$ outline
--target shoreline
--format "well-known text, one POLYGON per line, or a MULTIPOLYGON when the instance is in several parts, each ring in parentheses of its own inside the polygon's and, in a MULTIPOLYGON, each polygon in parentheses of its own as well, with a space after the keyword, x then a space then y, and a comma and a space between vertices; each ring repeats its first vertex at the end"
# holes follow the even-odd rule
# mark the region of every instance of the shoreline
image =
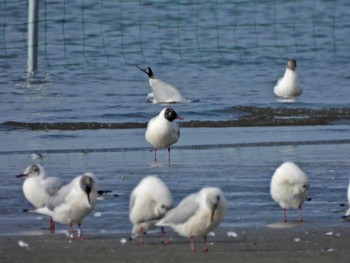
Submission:
MULTIPOLYGON (((145 236, 145 244, 141 246, 137 240, 130 241, 126 239, 128 234, 97 235, 93 236, 87 234, 83 240, 71 240, 64 235, 20 236, 0 236, 0 262, 39 262, 43 261, 58 262, 142 262, 261 262, 330 262, 334 260, 338 262, 347 262, 350 255, 349 245, 350 237, 349 227, 318 228, 307 225, 294 226, 290 225, 286 227, 272 227, 227 229, 221 228, 217 229, 214 234, 208 236, 209 252, 205 253, 200 251, 191 253, 188 239, 180 236, 173 232, 167 232, 171 243, 165 247, 162 243, 162 236, 158 233, 150 233, 145 236)), ((196 249, 201 249, 203 245, 203 238, 195 238, 196 249)))

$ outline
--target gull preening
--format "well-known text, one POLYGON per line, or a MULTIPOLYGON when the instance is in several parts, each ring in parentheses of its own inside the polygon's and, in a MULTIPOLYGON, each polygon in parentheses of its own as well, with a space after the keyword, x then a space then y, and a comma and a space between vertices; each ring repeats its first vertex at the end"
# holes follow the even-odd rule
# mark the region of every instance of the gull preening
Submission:
POLYGON ((137 66, 140 70, 147 74, 149 78, 149 83, 152 90, 152 93, 148 95, 149 99, 154 103, 179 103, 184 102, 186 101, 181 94, 177 88, 172 85, 165 82, 155 77, 155 76, 151 68, 149 67, 145 70, 137 66))
POLYGON ((148 122, 146 131, 145 135, 145 139, 154 147, 154 160, 157 161, 157 149, 162 148, 168 148, 168 159, 170 162, 170 146, 174 144, 178 141, 180 135, 180 131, 179 126, 174 120, 178 119, 182 120, 182 117, 178 116, 176 112, 171 108, 164 108, 158 115, 154 117, 148 122))
POLYGON ((81 225, 82 220, 94 209, 96 203, 97 193, 96 179, 92 173, 86 173, 75 178, 68 184, 62 187, 50 200, 44 207, 28 210, 28 212, 34 212, 46 215, 51 216, 54 221, 64 224, 69 224, 70 228, 70 238, 73 238, 73 224, 78 224, 78 238, 82 238, 81 225))
POLYGON ((300 85, 296 69, 296 61, 292 59, 287 61, 285 73, 282 78, 279 79, 274 88, 274 92, 276 96, 282 97, 286 99, 289 99, 294 98, 302 94, 303 91, 300 85))
MULTIPOLYGON (((47 177, 45 170, 43 166, 39 164, 31 164, 25 169, 23 173, 17 175, 17 179, 18 177, 24 178, 22 189, 25 197, 35 208, 39 208, 47 204, 51 198, 55 195, 62 186, 62 182, 60 178, 56 177, 47 177)), ((51 217, 50 224, 50 229, 54 231, 54 223, 51 217)))
MULTIPOLYGON (((132 232, 130 238, 131 239, 135 239, 138 235, 140 238, 139 243, 143 245, 143 234, 147 231, 156 228, 156 224, 166 213, 173 206, 173 201, 171 193, 166 185, 158 178, 154 176, 148 176, 141 180, 137 186, 133 190, 130 196, 129 207, 129 218, 133 226, 132 232)), ((161 231, 164 236, 164 243, 167 244, 167 239, 166 239, 164 230, 161 226, 161 231)))
POLYGON ((270 187, 270 192, 273 200, 278 203, 284 212, 284 223, 287 222, 286 215, 286 210, 294 208, 295 209, 299 209, 299 222, 302 223, 303 222, 302 209, 303 202, 308 199, 309 180, 307 176, 295 163, 289 162, 285 162, 280 166, 278 167, 272 177, 270 187))
POLYGON ((190 195, 184 199, 174 208, 167 213, 164 218, 159 221, 156 225, 159 226, 167 226, 172 228, 182 236, 189 237, 192 251, 194 252, 195 248, 193 238, 199 236, 204 238, 205 244, 203 251, 206 252, 208 251, 207 237, 208 233, 218 227, 225 215, 227 210, 227 201, 223 193, 219 188, 213 187, 207 187, 202 189, 198 192, 190 195))

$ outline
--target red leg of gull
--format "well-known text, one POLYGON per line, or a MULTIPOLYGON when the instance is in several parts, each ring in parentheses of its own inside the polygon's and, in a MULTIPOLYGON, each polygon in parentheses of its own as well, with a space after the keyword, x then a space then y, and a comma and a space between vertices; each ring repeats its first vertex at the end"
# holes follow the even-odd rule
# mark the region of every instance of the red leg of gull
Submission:
POLYGON ((74 238, 73 231, 73 225, 71 222, 69 225, 70 229, 69 232, 71 240, 72 239, 74 238))
POLYGON ((52 218, 51 216, 50 219, 50 229, 51 233, 55 233, 55 223, 52 218))
POLYGON ((168 245, 169 244, 169 240, 167 236, 163 227, 161 227, 161 232, 163 236, 164 241, 163 242, 164 245, 168 245))
POLYGON ((207 239, 207 236, 204 236, 204 245, 203 252, 208 252, 209 251, 207 239))
POLYGON ((144 230, 142 226, 140 226, 140 232, 139 245, 143 245, 144 244, 143 237, 144 230))
POLYGON ((284 221, 282 222, 286 223, 287 222, 286 215, 286 210, 288 209, 284 208, 283 210, 284 214, 284 221))
POLYGON ((300 205, 299 210, 299 223, 302 223, 303 221, 302 208, 300 205))
POLYGON ((194 252, 195 252, 195 248, 193 239, 194 239, 192 235, 189 236, 190 241, 191 251, 194 252))

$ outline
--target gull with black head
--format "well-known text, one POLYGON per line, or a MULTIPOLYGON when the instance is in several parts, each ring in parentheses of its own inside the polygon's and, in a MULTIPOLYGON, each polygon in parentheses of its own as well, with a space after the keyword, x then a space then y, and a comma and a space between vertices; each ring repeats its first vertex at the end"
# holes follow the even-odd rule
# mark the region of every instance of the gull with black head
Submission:
POLYGON ((179 103, 184 102, 186 101, 180 92, 176 87, 161 80, 155 77, 155 76, 151 68, 149 67, 145 70, 139 67, 140 66, 135 66, 138 68, 143 72, 149 77, 149 82, 152 92, 149 96, 148 96, 153 103, 179 103))
POLYGON ((158 115, 154 117, 148 122, 146 131, 145 136, 146 141, 153 145, 154 149, 154 160, 157 161, 157 149, 162 148, 168 148, 168 159, 170 162, 170 146, 176 143, 180 136, 180 129, 178 124, 174 121, 178 119, 180 120, 184 119, 176 113, 174 109, 167 107, 162 110, 158 115))

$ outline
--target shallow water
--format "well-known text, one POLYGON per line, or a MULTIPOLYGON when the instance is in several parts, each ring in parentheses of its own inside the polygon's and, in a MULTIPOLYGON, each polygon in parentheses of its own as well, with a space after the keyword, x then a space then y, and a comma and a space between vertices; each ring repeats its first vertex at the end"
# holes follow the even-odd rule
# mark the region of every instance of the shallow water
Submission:
MULTIPOLYGON (((349 1, 320 1, 315 4, 311 1, 290 2, 267 1, 263 3, 218 1, 200 4, 180 1, 175 5, 168 2, 115 1, 51 2, 41 8, 39 72, 32 77, 25 74, 26 55, 25 28, 26 7, 15 1, 0 3, 3 17, 0 23, 6 23, 0 42, 0 143, 0 218, 1 224, 0 235, 46 234, 47 218, 21 212, 29 205, 21 191, 21 181, 14 177, 33 161, 43 163, 49 175, 62 177, 65 182, 88 170, 96 174, 101 189, 109 189, 120 196, 99 201, 95 210, 83 223, 86 233, 127 232, 131 229, 127 214, 129 193, 142 177, 154 174, 164 180, 173 193, 176 203, 186 195, 207 185, 222 187, 229 201, 229 211, 222 225, 228 227, 259 227, 279 223, 282 219, 282 212, 269 196, 269 182, 275 168, 287 160, 295 161, 310 176, 312 201, 306 203, 304 211, 305 223, 319 227, 345 225, 341 218, 346 209, 339 205, 347 202, 350 136, 349 73, 348 53, 349 1), (144 134, 146 122, 165 106, 147 103, 147 95, 150 91, 147 76, 134 66, 150 66, 158 78, 177 86, 184 96, 193 102, 171 105, 185 120, 181 122, 181 138, 173 148, 171 164, 167 164, 167 151, 160 151, 160 162, 155 164, 144 134), (274 84, 284 71, 287 58, 296 58, 298 65, 298 74, 305 93, 294 101, 283 101, 275 97, 272 91, 274 84), (34 153, 43 158, 32 160, 34 153)), ((287 214, 292 221, 298 218, 297 211, 292 211, 287 214)), ((66 226, 58 226, 59 230, 64 230, 66 226)))
MULTIPOLYGON (((234 229, 238 227, 261 227, 282 222, 282 210, 272 200, 269 194, 269 183, 275 168, 287 160, 295 161, 310 177, 310 195, 313 200, 304 204, 305 224, 318 227, 346 226, 341 217, 345 212, 345 207, 339 205, 347 202, 348 169, 349 165, 348 154, 350 147, 350 135, 348 126, 335 126, 331 128, 317 127, 238 128, 225 128, 209 129, 205 128, 183 129, 183 138, 172 151, 172 161, 168 163, 166 150, 159 151, 159 163, 154 163, 151 148, 144 143, 131 145, 143 138, 144 129, 125 130, 83 131, 77 140, 68 134, 61 136, 53 133, 50 139, 50 132, 34 132, 38 135, 25 143, 34 143, 38 149, 31 153, 41 153, 41 162, 46 168, 48 174, 58 176, 67 182, 72 178, 86 171, 92 171, 98 177, 100 189, 110 190, 119 196, 108 196, 103 200, 98 201, 95 211, 85 219, 83 225, 85 232, 90 234, 109 233, 122 233, 129 232, 131 228, 128 218, 128 200, 133 187, 146 175, 157 175, 168 185, 177 203, 185 196, 207 185, 221 187, 229 202, 229 209, 222 226, 234 229), (47 148, 46 140, 58 147, 47 148), (59 146, 70 145, 69 149, 60 148, 59 146), (256 134, 262 135, 258 141, 256 134)), ((29 151, 15 150, 0 154, 0 160, 3 165, 0 175, 2 179, 0 199, 1 203, 1 235, 34 234, 49 234, 48 230, 40 229, 47 227, 48 219, 39 215, 22 213, 23 209, 29 206, 21 191, 22 180, 15 178, 33 159, 29 151)), ((292 222, 298 219, 298 210, 289 210, 288 217, 292 222)), ((58 231, 67 230, 66 226, 58 225, 58 231)))

